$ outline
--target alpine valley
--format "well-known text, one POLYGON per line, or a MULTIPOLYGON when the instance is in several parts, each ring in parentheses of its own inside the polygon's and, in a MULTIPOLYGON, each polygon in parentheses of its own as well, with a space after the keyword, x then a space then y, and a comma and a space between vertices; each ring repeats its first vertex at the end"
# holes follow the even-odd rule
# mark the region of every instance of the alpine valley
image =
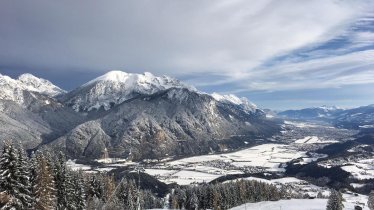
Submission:
MULTIPOLYGON (((163 206, 192 209, 189 198, 200 192, 197 202, 201 208, 210 208, 215 205, 213 192, 218 189, 223 194, 231 187, 234 192, 256 188, 257 192, 265 193, 262 198, 251 197, 231 202, 229 197, 221 201, 225 208, 246 209, 247 205, 237 206, 246 202, 261 201, 265 203, 249 204, 251 210, 263 205, 278 209, 282 205, 296 210, 302 201, 320 210, 325 208, 328 196, 338 192, 329 189, 339 189, 343 196, 345 209, 362 208, 374 186, 374 106, 370 105, 347 109, 323 106, 294 110, 277 111, 259 108, 248 100, 234 95, 208 94, 169 76, 156 76, 150 73, 137 74, 120 71, 111 71, 70 91, 65 91, 48 81, 26 73, 15 79, 0 74, 0 137, 2 146, 9 142, 21 145, 31 154, 36 151, 57 157, 63 153, 67 158, 66 166, 74 171, 82 171, 89 174, 109 174, 126 189, 135 186, 122 180, 143 180, 138 185, 145 190, 151 190, 153 194, 149 194, 156 203, 146 204, 153 208, 163 206), (211 200, 204 204, 204 196, 211 200), (244 190, 243 183, 249 188, 244 190), (263 183, 262 189, 257 183, 263 183)), ((113 201, 103 198, 99 201, 86 200, 88 204, 98 202, 107 205, 118 205, 113 201)), ((92 188, 97 181, 95 175, 88 185, 92 188)), ((115 187, 114 193, 120 195, 115 187)))

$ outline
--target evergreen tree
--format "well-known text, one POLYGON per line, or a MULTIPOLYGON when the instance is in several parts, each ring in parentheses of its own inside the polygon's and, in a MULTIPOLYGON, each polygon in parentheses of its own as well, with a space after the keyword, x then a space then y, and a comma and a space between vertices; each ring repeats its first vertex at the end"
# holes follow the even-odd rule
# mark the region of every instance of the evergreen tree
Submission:
POLYGON ((142 209, 162 208, 163 207, 162 202, 153 195, 151 191, 147 190, 143 191, 143 192, 141 197, 143 202, 142 203, 142 209))
POLYGON ((54 170, 54 177, 56 189, 57 205, 57 209, 59 209, 63 210, 67 208, 68 202, 67 203, 66 183, 65 178, 66 174, 66 170, 65 159, 62 153, 59 153, 57 160, 55 161, 54 170))
POLYGON ((15 194, 18 194, 17 187, 16 169, 17 165, 17 157, 15 154, 15 149, 12 144, 6 143, 3 148, 3 149, 0 160, 0 185, 1 193, 7 196, 8 198, 8 203, 6 204, 4 209, 10 208, 18 206, 17 203, 19 203, 14 197, 15 194))
POLYGON ((135 191, 136 192, 133 182, 130 182, 128 186, 128 189, 126 201, 125 205, 126 209, 135 209, 136 205, 136 195, 135 191))
POLYGON ((176 197, 175 195, 171 197, 171 201, 170 204, 172 209, 179 209, 178 200, 177 195, 176 197))
POLYGON ((368 202, 367 203, 370 210, 374 210, 374 191, 371 191, 368 197, 368 202))
POLYGON ((219 189, 213 189, 212 201, 212 205, 213 209, 217 210, 221 209, 221 195, 219 191, 217 190, 219 189))
POLYGON ((76 189, 74 173, 70 169, 66 169, 65 172, 64 177, 65 195, 66 201, 65 199, 66 204, 65 208, 69 210, 77 210, 78 208, 78 201, 76 189))
POLYGON ((35 206, 36 202, 36 197, 35 193, 36 191, 35 187, 36 185, 36 181, 38 165, 37 158, 34 152, 33 151, 29 160, 30 179, 31 187, 31 192, 33 197, 34 197, 32 206, 36 207, 35 206))
POLYGON ((31 173, 30 172, 30 166, 28 163, 28 158, 25 152, 22 147, 21 145, 18 151, 18 159, 17 164, 19 192, 19 198, 22 203, 23 207, 28 209, 33 207, 34 202, 34 198, 32 194, 32 186, 30 180, 31 173))
POLYGON ((104 175, 104 179, 103 183, 104 181, 103 199, 106 201, 108 201, 113 194, 115 189, 115 184, 114 177, 112 176, 106 175, 105 177, 104 175))
POLYGON ((78 172, 80 173, 75 174, 73 182, 75 191, 74 192, 74 198, 72 202, 75 204, 75 209, 80 210, 84 210, 86 206, 86 201, 84 189, 83 182, 83 176, 82 172, 78 172))
POLYGON ((22 150, 20 153, 11 143, 6 143, 3 148, 3 152, 0 159, 0 184, 1 194, 8 196, 7 202, 3 209, 13 209, 11 208, 20 209, 30 209, 32 206, 32 199, 30 190, 30 186, 28 174, 27 167, 21 165, 26 163, 23 154, 21 158, 22 150))
POLYGON ((327 210, 342 210, 344 206, 342 202, 343 202, 342 194, 339 192, 333 189, 330 192, 330 194, 327 205, 327 210))
POLYGON ((66 168, 66 163, 64 155, 60 153, 56 162, 54 170, 56 191, 57 201, 57 209, 63 210, 70 209, 68 210, 73 209, 71 210, 77 209, 77 206, 75 194, 75 186, 73 180, 73 175, 72 171, 66 168))
POLYGON ((36 200, 35 208, 39 210, 46 210, 53 209, 56 205, 56 199, 55 192, 56 192, 54 180, 52 173, 51 165, 48 162, 46 158, 42 155, 38 155, 37 159, 37 163, 35 177, 34 193, 36 200))
MULTIPOLYGON (((102 177, 100 173, 99 175, 96 175, 90 176, 88 183, 87 196, 90 197, 97 197, 98 199, 102 199, 104 195, 104 185, 102 181, 102 177)), ((108 198, 110 197, 109 195, 108 198)))
POLYGON ((199 206, 199 201, 197 196, 195 192, 193 192, 191 197, 190 200, 190 205, 191 209, 196 210, 198 210, 199 206))

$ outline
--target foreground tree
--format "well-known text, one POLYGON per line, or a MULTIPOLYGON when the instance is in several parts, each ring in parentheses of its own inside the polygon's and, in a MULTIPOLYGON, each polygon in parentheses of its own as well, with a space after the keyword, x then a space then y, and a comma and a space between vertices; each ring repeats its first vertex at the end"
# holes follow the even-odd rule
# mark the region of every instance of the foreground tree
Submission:
POLYGON ((343 200, 342 195, 341 193, 333 189, 330 191, 330 195, 328 201, 326 210, 342 210, 344 206, 343 204, 343 200))
POLYGON ((17 150, 12 144, 6 143, 4 146, 3 151, 0 158, 0 186, 1 192, 0 192, 3 197, 6 197, 4 205, 2 209, 31 209, 33 204, 30 190, 31 186, 29 181, 28 172, 28 168, 25 161, 21 150, 17 150))
POLYGON ((30 171, 30 167, 27 155, 23 149, 22 146, 19 146, 18 153, 17 169, 18 173, 18 180, 19 197, 22 203, 25 208, 32 208, 34 203, 34 197, 32 194, 32 185, 30 181, 30 177, 31 175, 30 171))
POLYGON ((84 210, 86 207, 86 197, 84 189, 84 184, 82 171, 73 175, 73 180, 72 180, 74 187, 74 194, 73 198, 71 202, 74 203, 74 209, 80 210, 84 210))
POLYGON ((56 194, 54 179, 51 167, 49 163, 44 156, 40 155, 37 158, 37 165, 35 181, 35 187, 34 185, 36 203, 35 206, 36 209, 45 210, 53 209, 56 205, 56 199, 55 192, 56 194))
POLYGON ((374 191, 371 191, 368 198, 368 203, 367 203, 370 210, 374 210, 374 191))

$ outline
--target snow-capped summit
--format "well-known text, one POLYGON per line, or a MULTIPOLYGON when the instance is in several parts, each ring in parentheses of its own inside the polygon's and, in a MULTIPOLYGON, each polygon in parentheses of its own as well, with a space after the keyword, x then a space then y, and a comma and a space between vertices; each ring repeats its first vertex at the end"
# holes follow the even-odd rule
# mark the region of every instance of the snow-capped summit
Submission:
POLYGON ((60 94, 65 93, 65 91, 54 85, 49 81, 44 79, 38 78, 30 74, 25 74, 21 75, 18 79, 13 79, 8 76, 0 74, 0 90, 2 94, 0 95, 0 99, 14 101, 23 106, 24 98, 24 91, 35 92, 52 97, 60 94))
POLYGON ((248 100, 248 99, 244 97, 240 98, 233 94, 223 95, 216 93, 212 93, 211 95, 215 100, 226 103, 229 103, 241 106, 246 110, 252 112, 254 112, 257 108, 257 106, 249 101, 248 100))
POLYGON ((106 110, 110 109, 113 105, 121 103, 138 95, 149 95, 162 90, 166 90, 172 88, 185 88, 193 91, 197 90, 193 87, 185 84, 176 79, 166 76, 157 77, 148 72, 141 74, 122 72, 124 71, 114 70, 90 81, 66 95, 64 99, 65 103, 73 107, 74 111, 89 111, 103 107, 106 110))
POLYGON ((65 93, 67 92, 65 91, 51 83, 50 81, 40 78, 34 76, 34 75, 26 73, 27 74, 23 74, 18 77, 18 81, 22 83, 27 90, 41 93, 50 96, 54 96, 65 93))
POLYGON ((317 107, 317 109, 321 109, 326 111, 330 111, 345 110, 342 108, 337 106, 333 106, 321 105, 323 106, 317 107))
POLYGON ((174 87, 178 87, 192 89, 196 89, 183 83, 178 80, 167 76, 163 76, 159 77, 153 75, 152 73, 148 72, 142 73, 144 74, 129 73, 118 70, 113 70, 105 74, 94 79, 83 85, 84 86, 88 86, 95 83, 104 83, 102 82, 108 83, 110 82, 116 84, 126 84, 126 88, 134 89, 141 88, 149 90, 154 89, 166 89, 174 87))

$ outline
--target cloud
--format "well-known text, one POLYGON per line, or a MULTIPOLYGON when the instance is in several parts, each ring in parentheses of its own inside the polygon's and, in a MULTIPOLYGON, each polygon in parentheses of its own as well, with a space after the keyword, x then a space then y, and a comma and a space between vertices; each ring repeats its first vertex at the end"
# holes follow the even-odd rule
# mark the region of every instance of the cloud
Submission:
POLYGON ((374 56, 374 50, 367 50, 365 51, 360 51, 338 56, 314 59, 298 62, 288 61, 288 60, 271 67, 257 69, 247 76, 242 78, 241 82, 236 82, 240 85, 236 91, 237 92, 259 91, 275 91, 294 90, 311 89, 338 88, 347 85, 374 84, 374 60, 372 59, 374 56))
POLYGON ((144 0, 130 1, 115 0, 110 2, 86 0, 78 1, 59 1, 37 0, 30 2, 14 0, 1 1, 0 15, 0 62, 2 66, 17 68, 25 67, 50 71, 62 70, 66 72, 80 70, 103 72, 112 69, 120 69, 138 72, 151 71, 157 74, 170 74, 176 76, 195 73, 213 73, 238 78, 275 56, 286 53, 299 48, 328 40, 342 33, 346 27, 357 19, 370 1, 328 0, 301 1, 295 0, 270 0, 248 1, 244 0, 226 1, 148 1, 144 0))
POLYGON ((131 72, 140 72, 149 71, 157 75, 166 74, 176 77, 194 85, 207 92, 233 93, 244 96, 265 107, 288 107, 294 105, 293 101, 298 101, 298 106, 311 105, 330 100, 329 104, 339 103, 347 104, 355 102, 345 100, 352 97, 356 102, 370 99, 371 93, 360 89, 371 90, 374 85, 373 60, 373 47, 374 19, 373 14, 374 2, 370 0, 315 0, 311 1, 289 0, 229 0, 206 1, 142 0, 127 1, 121 0, 106 1, 96 0, 72 0, 60 1, 38 0, 31 1, 5 0, 0 2, 0 72, 14 76, 20 72, 31 72, 51 80, 58 85, 66 89, 71 89, 111 69, 120 69, 131 72), (353 90, 363 94, 351 93, 352 86, 356 86, 353 90))

